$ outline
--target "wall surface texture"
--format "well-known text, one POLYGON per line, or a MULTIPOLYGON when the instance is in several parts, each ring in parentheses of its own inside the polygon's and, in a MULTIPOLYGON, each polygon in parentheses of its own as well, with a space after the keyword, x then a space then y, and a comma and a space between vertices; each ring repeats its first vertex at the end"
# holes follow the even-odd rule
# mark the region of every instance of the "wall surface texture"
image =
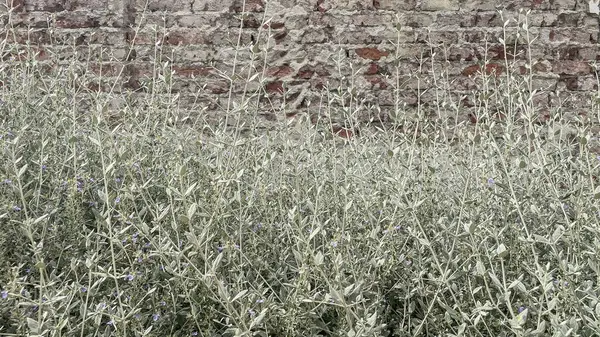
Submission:
POLYGON ((300 111, 315 113, 328 98, 322 93, 330 91, 347 98, 334 103, 339 107, 351 103, 349 97, 356 99, 354 107, 363 117, 386 119, 399 108, 409 111, 419 106, 434 108, 442 95, 449 95, 449 101, 467 107, 476 105, 470 93, 482 86, 472 77, 482 69, 501 80, 506 72, 529 74, 527 63, 531 62, 534 88, 544 88, 544 93, 535 96, 536 105, 559 106, 582 115, 590 108, 593 94, 598 91, 596 71, 591 62, 600 59, 598 44, 599 25, 597 0, 346 0, 185 0, 8 0, 7 8, 1 9, 2 27, 12 26, 16 32, 10 39, 33 44, 40 61, 69 62, 75 48, 80 61, 96 74, 106 77, 105 81, 87 84, 89 89, 100 90, 151 92, 149 85, 157 73, 167 74, 172 69, 175 81, 170 93, 179 94, 181 106, 211 113, 227 107, 231 96, 237 104, 258 104, 263 119, 270 120, 288 117, 300 111), (504 62, 504 54, 517 59, 517 67, 504 62), (511 47, 504 49, 501 39, 511 47))

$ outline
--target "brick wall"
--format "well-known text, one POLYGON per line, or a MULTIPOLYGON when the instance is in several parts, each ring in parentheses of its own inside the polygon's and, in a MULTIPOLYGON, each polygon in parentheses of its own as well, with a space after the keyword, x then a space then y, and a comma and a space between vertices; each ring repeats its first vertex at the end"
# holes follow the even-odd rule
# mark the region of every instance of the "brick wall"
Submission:
POLYGON ((398 106, 408 112, 417 107, 433 107, 443 94, 466 107, 476 104, 468 94, 481 84, 472 78, 480 69, 486 56, 489 62, 484 68, 486 72, 501 75, 508 71, 527 74, 525 64, 530 56, 533 64, 534 86, 548 90, 536 97, 536 104, 550 106, 560 105, 577 113, 586 113, 591 107, 591 94, 598 91, 595 70, 589 63, 600 58, 598 46, 599 19, 594 10, 596 3, 586 0, 281 0, 149 0, 21 0, 8 0, 7 7, 0 12, 3 27, 13 26, 17 33, 8 38, 23 43, 30 41, 39 53, 38 59, 57 65, 72 62, 74 48, 78 50, 77 57, 92 73, 106 75, 106 80, 87 83, 88 90, 151 92, 150 80, 156 73, 153 61, 169 62, 164 70, 172 69, 174 81, 170 93, 179 95, 181 106, 210 113, 226 109, 232 83, 233 100, 241 104, 244 91, 247 97, 258 90, 260 97, 249 100, 246 104, 260 106, 259 112, 263 119, 270 120, 291 116, 302 110, 314 114, 326 98, 327 89, 344 97, 331 106, 345 106, 351 96, 358 102, 349 108, 365 118, 387 119, 398 106), (523 26, 526 10, 529 32, 534 39, 528 54, 524 30, 517 36, 518 26, 523 26), (507 70, 503 59, 504 53, 517 58, 521 65, 507 70), (517 47, 505 51, 500 38, 517 47), (253 77, 248 86, 242 78, 253 77), (234 58, 237 64, 233 75, 234 58), (236 55, 236 44, 241 46, 236 55))

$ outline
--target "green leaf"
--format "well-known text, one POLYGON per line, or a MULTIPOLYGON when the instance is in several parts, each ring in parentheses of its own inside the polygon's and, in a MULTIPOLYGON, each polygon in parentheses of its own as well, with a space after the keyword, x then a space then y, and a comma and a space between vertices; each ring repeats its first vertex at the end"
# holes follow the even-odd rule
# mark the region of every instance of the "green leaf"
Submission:
POLYGON ((311 240, 320 232, 321 228, 319 227, 318 227, 312 231, 309 236, 309 241, 311 240))
POLYGON ((96 140, 98 139, 93 138, 90 136, 88 136, 89 140, 95 145, 99 147, 101 147, 101 145, 100 141, 96 140))
POLYGON ((116 162, 113 162, 109 164, 106 168, 104 172, 107 175, 111 172, 114 167, 115 163, 116 162))
POLYGON ((322 253, 319 251, 314 257, 314 264, 318 266, 322 264, 323 262, 324 257, 322 253))
POLYGON ((18 177, 22 176, 25 172, 28 166, 28 164, 25 164, 24 166, 20 168, 17 174, 17 178, 18 177))
POLYGON ((504 289, 503 288, 502 284, 495 274, 488 272, 488 274, 493 283, 500 289, 504 289))
POLYGON ((261 323, 261 322, 264 318, 268 309, 269 308, 264 308, 259 314, 258 316, 254 318, 250 325, 250 329, 251 329, 261 323))
POLYGON ((239 293, 235 295, 233 299, 232 298, 231 302, 235 302, 237 300, 242 298, 248 291, 247 289, 240 291, 239 293))
POLYGON ((533 335, 542 335, 545 333, 546 329, 546 321, 542 320, 539 324, 537 328, 533 331, 532 332, 533 335))
POLYGON ((224 254, 223 253, 219 253, 213 262, 211 266, 211 273, 214 274, 215 274, 220 264, 224 254))
POLYGON ((372 315, 367 318, 367 324, 372 327, 375 327, 376 322, 377 318, 377 312, 374 312, 372 315))
POLYGON ((496 253, 498 257, 503 258, 508 254, 508 252, 504 244, 500 244, 496 250, 496 253))
POLYGON ((197 203, 192 203, 188 209, 187 214, 188 219, 192 219, 196 211, 197 207, 197 203))
POLYGON ((27 317, 26 321, 31 334, 38 334, 39 332, 39 326, 38 321, 35 320, 28 317, 27 317))
POLYGON ((464 224, 465 229, 468 233, 472 235, 475 231, 478 226, 478 223, 476 222, 469 222, 468 224, 464 224))
POLYGON ((33 224, 36 224, 43 220, 47 217, 48 217, 48 214, 44 214, 46 215, 43 215, 34 220, 33 224))
POLYGON ((516 316, 514 320, 511 321, 511 325, 514 327, 522 327, 525 323, 527 319, 527 317, 528 309, 524 309, 523 311, 516 316))
POLYGON ((192 193, 195 188, 197 184, 197 182, 195 182, 190 186, 189 186, 184 195, 185 196, 187 197, 188 196, 192 193))

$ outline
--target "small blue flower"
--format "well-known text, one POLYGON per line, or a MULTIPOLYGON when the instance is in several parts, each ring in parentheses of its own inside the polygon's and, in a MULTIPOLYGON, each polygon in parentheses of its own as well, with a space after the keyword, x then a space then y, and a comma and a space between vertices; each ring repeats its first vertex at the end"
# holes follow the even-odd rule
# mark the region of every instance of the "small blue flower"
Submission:
POLYGON ((494 186, 495 182, 496 181, 492 178, 488 178, 487 182, 488 186, 489 187, 490 187, 494 186))
POLYGON ((22 210, 20 207, 15 205, 13 208, 14 211, 18 211, 17 212, 22 210))
POLYGON ((199 333, 195 331, 190 334, 193 336, 197 336, 198 334, 199 333))
POLYGON ((111 320, 107 322, 106 325, 113 326, 114 326, 114 322, 115 321, 111 320))
POLYGON ((115 203, 119 203, 121 200, 121 199, 118 195, 115 199, 115 203))
POLYGON ((4 290, 0 292, 2 299, 6 299, 8 296, 8 291, 6 290, 4 290))
POLYGON ((156 313, 152 315, 153 322, 154 321, 158 321, 159 317, 160 319, 160 314, 156 313))
POLYGON ((132 281, 134 279, 134 275, 130 274, 129 273, 126 277, 125 275, 125 279, 129 281, 132 281))
POLYGON ((82 287, 80 288, 81 292, 85 292, 83 293, 87 292, 87 288, 86 287, 82 287))
POLYGON ((332 241, 331 244, 331 246, 335 248, 336 246, 337 248, 338 243, 336 241, 332 241))
POLYGON ((13 182, 9 179, 6 179, 2 182, 6 184, 10 184, 13 182))
POLYGON ((527 307, 522 306, 518 308, 518 313, 519 313, 523 312, 526 308, 527 307))
POLYGON ((264 303, 264 300, 263 299, 260 299, 256 300, 256 303, 264 303))

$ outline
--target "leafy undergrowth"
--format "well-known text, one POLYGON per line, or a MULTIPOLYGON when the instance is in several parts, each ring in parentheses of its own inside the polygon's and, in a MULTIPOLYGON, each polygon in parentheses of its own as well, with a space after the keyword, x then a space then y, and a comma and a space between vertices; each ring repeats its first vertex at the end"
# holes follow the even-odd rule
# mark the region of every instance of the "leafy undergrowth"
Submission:
POLYGON ((17 98, 6 99, 3 108, 14 117, 2 123, 0 185, 2 232, 0 236, 1 269, 0 330, 3 334, 151 336, 178 335, 336 336, 499 335, 597 335, 600 311, 598 274, 600 241, 597 177, 600 160, 580 141, 577 151, 565 151, 574 145, 551 140, 537 141, 529 148, 527 138, 506 137, 502 143, 485 132, 457 146, 431 140, 425 145, 387 133, 354 139, 339 147, 329 140, 310 142, 317 130, 307 126, 303 133, 308 139, 291 141, 284 132, 238 138, 216 130, 209 138, 193 128, 158 127, 151 130, 133 120, 110 129, 98 113, 85 123, 73 119, 66 110, 57 109, 43 119, 30 119, 17 98))
MULTIPOLYGON (((151 95, 144 104, 126 103, 114 109, 114 101, 129 102, 131 97, 114 92, 100 93, 81 91, 81 71, 74 66, 52 76, 45 75, 33 59, 20 64, 2 65, 6 82, 20 85, 0 87, 0 334, 10 336, 426 336, 600 336, 600 244, 597 133, 586 123, 570 123, 557 117, 546 124, 533 123, 533 91, 509 76, 485 98, 498 100, 481 105, 480 116, 491 116, 486 106, 501 107, 508 118, 502 121, 482 120, 469 129, 457 122, 433 124, 417 118, 416 125, 432 132, 364 132, 345 141, 326 133, 332 126, 301 121, 269 131, 252 130, 242 137, 239 128, 210 127, 199 117, 177 115, 176 104, 151 95), (454 142, 437 135, 452 131, 454 142), (527 110, 525 119, 512 118, 527 110)), ((156 79, 155 87, 173 85, 156 79)))

